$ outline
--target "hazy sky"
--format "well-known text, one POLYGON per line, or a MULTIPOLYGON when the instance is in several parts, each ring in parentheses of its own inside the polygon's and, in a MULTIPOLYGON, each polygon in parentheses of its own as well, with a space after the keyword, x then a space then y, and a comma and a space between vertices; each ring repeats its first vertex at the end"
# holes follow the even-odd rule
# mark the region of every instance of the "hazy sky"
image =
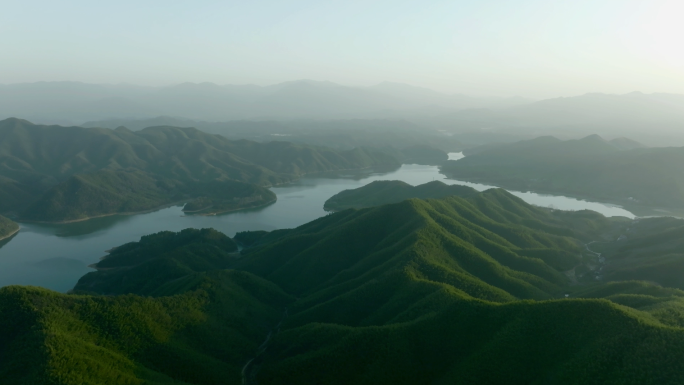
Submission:
POLYGON ((164 85, 188 81, 263 85, 297 79, 327 80, 350 85, 370 85, 383 81, 403 82, 448 92, 487 95, 520 95, 539 98, 595 92, 623 93, 632 91, 684 93, 684 0, 576 0, 360 1, 257 0, 245 1, 173 1, 129 0, 107 1, 2 0, 0 10, 0 83, 66 80, 101 83, 125 83, 164 85))

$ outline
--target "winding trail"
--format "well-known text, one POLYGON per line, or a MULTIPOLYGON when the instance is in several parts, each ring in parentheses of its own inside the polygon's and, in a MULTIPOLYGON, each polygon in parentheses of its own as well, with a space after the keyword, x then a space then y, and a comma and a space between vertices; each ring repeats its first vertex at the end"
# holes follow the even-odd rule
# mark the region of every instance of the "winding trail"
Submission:
POLYGON ((257 354, 244 365, 241 371, 242 379, 242 385, 256 384, 255 379, 256 375, 258 371, 258 366, 256 369, 252 369, 253 365, 252 365, 255 360, 261 356, 266 350, 273 334, 274 330, 276 334, 280 332, 281 325, 288 316, 288 310, 289 309, 285 308, 283 316, 280 321, 275 328, 271 329, 265 339, 259 347, 257 351, 257 354))
MULTIPOLYGON (((563 272, 570 280, 574 284, 578 284, 578 279, 576 275, 576 268, 585 264, 582 262, 573 267, 573 268, 563 272)), ((599 273, 603 267, 605 263, 601 261, 601 255, 603 254, 594 251, 589 248, 589 245, 598 241, 592 241, 584 244, 586 250, 591 253, 595 255, 598 259, 599 265, 599 273)), ((581 259, 581 252, 580 257, 581 259)))
POLYGON ((598 241, 591 241, 593 242, 586 243, 585 246, 586 250, 594 254, 598 257, 602 256, 601 255, 601 253, 598 253, 594 251, 589 248, 589 245, 593 243, 595 243, 598 241))

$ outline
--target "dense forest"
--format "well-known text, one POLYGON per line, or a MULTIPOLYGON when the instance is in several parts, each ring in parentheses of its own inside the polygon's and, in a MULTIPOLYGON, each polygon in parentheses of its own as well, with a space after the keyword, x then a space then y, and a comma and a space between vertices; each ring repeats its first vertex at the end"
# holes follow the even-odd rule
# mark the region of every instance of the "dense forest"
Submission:
POLYGON ((266 204, 275 200, 275 196, 266 187, 294 180, 306 174, 380 166, 399 167, 399 161, 392 155, 376 149, 359 147, 348 150, 335 150, 285 142, 258 143, 246 140, 231 141, 219 135, 208 134, 193 128, 152 127, 136 132, 124 128, 112 129, 36 125, 17 119, 7 119, 0 122, 0 213, 26 220, 59 222, 78 220, 102 215, 143 211, 178 202, 190 202, 186 212, 210 214, 266 204))
POLYGON ((110 383, 191 384, 237 383, 284 384, 546 383, 553 384, 675 384, 684 381, 680 346, 684 343, 684 293, 677 282, 652 283, 650 270, 636 266, 624 282, 619 274, 607 280, 588 277, 585 285, 571 285, 582 268, 597 274, 617 260, 638 260, 662 229, 669 229, 667 249, 674 252, 680 245, 677 233, 684 225, 677 221, 607 218, 590 211, 567 212, 534 207, 498 188, 479 193, 424 200, 414 199, 362 209, 349 209, 328 215, 295 229, 238 233, 234 240, 211 229, 156 233, 113 249, 67 295, 36 288, 12 286, 0 289, 0 375, 7 384, 51 383, 56 384, 110 383), (600 252, 611 259, 602 263, 600 252))
POLYGON ((466 186, 454 185, 450 186, 439 181, 435 181, 417 186, 413 186, 402 181, 374 181, 374 182, 356 189, 342 191, 328 199, 324 205, 324 209, 332 211, 337 211, 349 208, 362 208, 391 203, 397 203, 407 199, 414 198, 426 199, 431 198, 441 198, 449 196, 469 196, 478 193, 475 189, 466 186))
POLYGON ((646 148, 626 139, 607 141, 595 134, 582 139, 562 141, 553 137, 545 137, 504 145, 489 146, 468 151, 466 157, 456 161, 450 161, 442 167, 442 171, 449 176, 468 181, 494 184, 520 191, 534 191, 561 194, 619 204, 638 214, 656 215, 653 209, 664 209, 679 212, 684 210, 684 169, 679 165, 684 164, 684 148, 669 147, 659 148, 646 148))

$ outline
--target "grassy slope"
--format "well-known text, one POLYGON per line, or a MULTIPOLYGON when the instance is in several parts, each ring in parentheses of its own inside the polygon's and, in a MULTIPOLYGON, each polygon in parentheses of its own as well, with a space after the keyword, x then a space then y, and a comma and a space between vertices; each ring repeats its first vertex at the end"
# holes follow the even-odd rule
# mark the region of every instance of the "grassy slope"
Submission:
POLYGON ((516 189, 555 192, 587 197, 626 204, 656 207, 684 208, 684 173, 679 165, 684 163, 684 148, 640 148, 620 151, 613 145, 596 136, 591 136, 580 140, 562 141, 548 136, 486 150, 443 166, 443 171, 449 175, 468 180, 493 183, 516 189))
POLYGON ((391 203, 397 203, 407 199, 414 198, 424 199, 433 198, 440 198, 453 195, 460 196, 467 196, 476 194, 477 190, 464 186, 449 186, 439 181, 435 181, 417 186, 413 186, 401 181, 376 181, 356 189, 349 190, 345 190, 331 197, 325 202, 324 207, 327 210, 333 210, 337 211, 349 208, 362 208, 376 206, 391 203))

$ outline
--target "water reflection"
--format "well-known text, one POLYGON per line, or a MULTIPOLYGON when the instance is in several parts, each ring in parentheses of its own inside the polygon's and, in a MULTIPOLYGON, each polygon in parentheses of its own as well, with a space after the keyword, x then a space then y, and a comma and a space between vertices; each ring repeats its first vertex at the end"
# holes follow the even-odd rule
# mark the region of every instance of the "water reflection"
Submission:
POLYGON ((107 230, 117 225, 122 225, 132 220, 132 215, 113 215, 104 217, 90 219, 90 220, 60 224, 31 223, 31 228, 33 232, 49 235, 54 235, 60 237, 70 237, 86 235, 107 230))

